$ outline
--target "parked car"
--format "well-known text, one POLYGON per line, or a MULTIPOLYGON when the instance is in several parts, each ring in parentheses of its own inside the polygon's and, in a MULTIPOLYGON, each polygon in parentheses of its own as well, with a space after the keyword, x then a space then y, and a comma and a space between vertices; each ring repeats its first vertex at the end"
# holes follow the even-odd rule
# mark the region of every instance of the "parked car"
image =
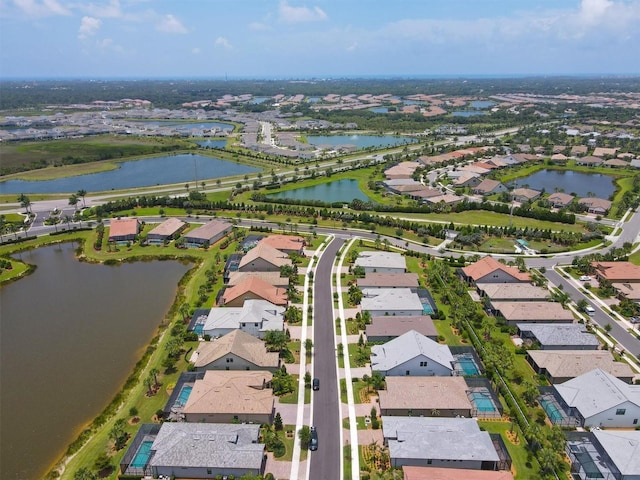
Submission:
POLYGON ((578 280, 583 281, 589 281, 592 279, 588 276, 584 275, 578 278, 580 279, 578 280))
POLYGON ((320 383, 318 378, 313 378, 312 385, 312 389, 315 391, 319 390, 319 387, 320 383))
POLYGON ((640 323, 640 317, 636 316, 632 316, 631 318, 630 316, 630 321, 633 325, 634 324, 640 323))
POLYGON ((316 451, 318 448, 318 438, 317 431, 315 426, 311 426, 311 436, 309 445, 309 449, 312 451, 316 451))

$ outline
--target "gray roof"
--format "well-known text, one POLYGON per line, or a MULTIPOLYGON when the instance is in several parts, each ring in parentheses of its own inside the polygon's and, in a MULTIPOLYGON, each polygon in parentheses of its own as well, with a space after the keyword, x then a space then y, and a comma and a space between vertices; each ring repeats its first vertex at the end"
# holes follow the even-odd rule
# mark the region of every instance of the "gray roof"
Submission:
POLYGON ((174 234, 186 225, 186 223, 175 217, 170 217, 157 226, 148 233, 151 235, 157 235, 170 236, 174 234))
POLYGON ((375 345, 371 347, 371 366, 373 370, 382 371, 387 371, 412 359, 419 356, 423 356, 444 366, 451 369, 454 358, 447 345, 442 345, 415 331, 412 330, 382 345, 375 345))
POLYGON ((355 266, 359 266, 371 268, 389 268, 406 269, 406 259, 399 253, 393 252, 371 251, 362 251, 355 262, 355 266))
POLYGON ((150 465, 156 467, 168 466, 179 467, 200 467, 261 469, 265 445, 258 443, 260 426, 249 424, 228 424, 168 422, 163 423, 151 448, 155 453, 150 460, 150 465))
POLYGON ((612 408, 628 401, 640 406, 640 386, 629 385, 601 369, 596 369, 554 387, 557 392, 569 406, 576 408, 585 419, 612 408))
POLYGON ((204 330, 223 329, 238 329, 242 323, 260 323, 259 331, 276 330, 283 330, 284 326, 284 307, 277 306, 265 300, 253 299, 246 299, 242 307, 228 307, 212 308, 204 325, 204 330))
POLYGON ((363 296, 361 302, 361 307, 363 311, 382 311, 405 310, 423 310, 423 306, 418 295, 407 288, 392 288, 388 289, 384 288, 376 289, 362 289, 363 296))
POLYGON ((371 318, 371 324, 366 326, 366 334, 368 338, 373 337, 397 337, 411 330, 414 330, 423 335, 428 336, 438 336, 437 331, 431 317, 427 315, 419 316, 376 316, 371 318))
POLYGON ((640 431, 633 430, 631 431, 607 430, 593 429, 592 433, 601 445, 617 468, 620 473, 624 476, 640 476, 640 431))
POLYGON ((224 221, 218 220, 213 220, 185 234, 185 238, 187 241, 191 239, 210 240, 220 234, 226 231, 231 230, 232 226, 230 223, 224 221))
POLYGON ((478 285, 478 289, 482 291, 488 297, 493 300, 518 300, 522 299, 539 300, 544 300, 550 298, 550 292, 546 289, 527 283, 484 283, 478 285))
POLYGON ((466 461, 500 461, 488 432, 481 431, 475 419, 457 418, 382 416, 384 438, 388 440, 391 458, 413 458, 466 461))
POLYGON ((540 323, 536 324, 516 324, 520 332, 529 332, 544 346, 599 346, 600 343, 596 336, 587 331, 585 325, 579 323, 571 324, 551 324, 540 323))

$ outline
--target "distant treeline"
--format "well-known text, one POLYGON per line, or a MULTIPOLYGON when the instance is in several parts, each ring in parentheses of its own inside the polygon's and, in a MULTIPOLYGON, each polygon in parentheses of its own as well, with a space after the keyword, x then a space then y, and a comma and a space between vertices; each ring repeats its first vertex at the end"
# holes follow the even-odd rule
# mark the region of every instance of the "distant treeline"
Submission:
POLYGON ((533 94, 588 94, 594 92, 640 92, 640 77, 530 77, 526 78, 451 78, 429 79, 402 78, 390 79, 310 79, 306 82, 274 80, 106 80, 101 81, 75 80, 15 80, 3 81, 0 109, 5 110, 10 109, 33 108, 54 104, 89 103, 96 100, 108 101, 129 98, 150 100, 157 108, 175 108, 183 103, 197 100, 218 98, 226 94, 237 95, 250 93, 256 96, 272 96, 277 94, 294 95, 321 96, 329 93, 344 94, 383 94, 390 93, 401 96, 415 94, 476 95, 484 97, 500 93, 514 93, 525 92, 533 94))

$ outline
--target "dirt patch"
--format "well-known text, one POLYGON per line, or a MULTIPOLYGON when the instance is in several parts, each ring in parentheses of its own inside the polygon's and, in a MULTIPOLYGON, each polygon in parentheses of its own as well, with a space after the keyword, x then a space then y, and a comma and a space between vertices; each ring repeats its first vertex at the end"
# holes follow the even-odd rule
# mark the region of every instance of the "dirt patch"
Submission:
POLYGON ((520 443, 520 439, 517 432, 515 431, 506 431, 505 433, 507 438, 511 443, 515 445, 519 445, 520 443))
POLYGON ((131 425, 135 425, 139 423, 141 419, 140 418, 139 416, 133 416, 135 417, 131 417, 128 422, 131 425))

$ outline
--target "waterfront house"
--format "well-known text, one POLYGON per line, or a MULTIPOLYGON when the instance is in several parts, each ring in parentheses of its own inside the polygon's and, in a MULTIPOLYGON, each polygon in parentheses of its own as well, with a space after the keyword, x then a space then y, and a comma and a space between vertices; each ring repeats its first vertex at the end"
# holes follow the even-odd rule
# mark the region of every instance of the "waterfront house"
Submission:
POLYGON ((194 364, 197 370, 267 370, 273 372, 280 366, 280 362, 278 352, 268 352, 263 341, 251 335, 240 330, 235 330, 230 333, 212 341, 200 343, 194 355, 194 364))
POLYGON ((566 207, 576 198, 572 195, 561 192, 555 192, 550 195, 547 199, 551 206, 555 208, 562 208, 566 207))
POLYGON ((521 203, 527 202, 531 202, 537 200, 540 196, 542 192, 535 190, 527 188, 517 188, 511 191, 511 195, 514 200, 521 203))
POLYGON ((231 271, 228 273, 227 284, 229 286, 235 286, 250 278, 256 277, 273 286, 284 288, 286 289, 289 285, 289 278, 280 276, 280 271, 266 272, 249 272, 231 271))
POLYGON ((180 233, 188 225, 176 217, 172 217, 167 219, 150 231, 147 236, 147 240, 151 243, 162 243, 177 238, 180 233))
POLYGON ((378 372, 384 376, 452 376, 454 358, 448 346, 439 344, 417 332, 412 330, 381 345, 372 345, 371 350, 371 369, 378 372))
POLYGON ((137 235, 139 234, 141 225, 137 218, 121 218, 119 219, 112 219, 109 223, 109 236, 108 238, 110 242, 121 242, 134 241, 137 235))
POLYGON ((603 161, 603 159, 602 158, 591 155, 592 156, 586 156, 576 159, 576 165, 583 166, 598 166, 602 165, 603 161))
POLYGON ((251 277, 234 286, 226 288, 221 296, 220 305, 231 307, 242 307, 246 299, 259 299, 268 301, 276 305, 286 306, 288 302, 287 292, 286 289, 271 285, 257 277, 251 277))
POLYGON ((238 272, 279 272, 282 266, 291 266, 292 262, 287 254, 267 244, 263 243, 263 240, 245 254, 240 261, 238 268, 238 272))
POLYGON ((238 329, 257 337, 263 339, 268 331, 274 330, 279 331, 284 331, 284 307, 278 306, 264 300, 247 299, 241 307, 220 307, 211 309, 203 326, 202 334, 211 336, 213 338, 219 337, 238 329))
POLYGON ((232 224, 228 222, 219 220, 211 220, 211 221, 185 234, 184 238, 186 245, 203 246, 208 246, 212 245, 229 233, 232 229, 232 224))
POLYGON ((605 215, 610 209, 612 205, 611 201, 605 199, 593 197, 587 197, 578 199, 578 203, 586 206, 588 212, 593 214, 600 215, 605 215))
POLYGON ((473 187, 473 192, 480 195, 490 195, 496 193, 507 192, 507 187, 500 182, 496 180, 490 179, 484 179, 477 186, 473 187))

